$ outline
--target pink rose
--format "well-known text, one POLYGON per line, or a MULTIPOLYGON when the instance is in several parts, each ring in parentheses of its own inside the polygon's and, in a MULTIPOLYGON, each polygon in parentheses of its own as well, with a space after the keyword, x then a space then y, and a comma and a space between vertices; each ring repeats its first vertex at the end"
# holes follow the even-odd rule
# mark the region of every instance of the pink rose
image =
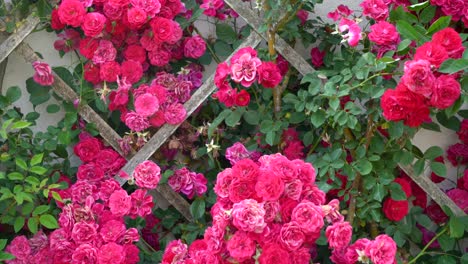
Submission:
POLYGON ((252 52, 252 49, 245 48, 238 51, 231 59, 231 78, 237 83, 241 83, 245 87, 250 87, 255 80, 257 76, 257 69, 262 63, 260 59, 256 57, 256 52, 252 52))
POLYGON ((115 176, 126 163, 126 160, 118 153, 112 149, 104 149, 99 152, 96 156, 96 160, 95 161, 96 165, 103 169, 106 175, 109 176, 115 176))
POLYGON ((290 254, 278 244, 267 244, 263 246, 262 247, 262 251, 260 256, 258 260, 260 264, 293 264, 291 260, 290 254))
POLYGON ((91 243, 96 239, 98 226, 93 222, 88 222, 83 221, 76 223, 73 228, 71 235, 71 238, 78 244, 82 244, 91 243))
POLYGON ((162 258, 162 264, 166 264, 176 263, 177 261, 185 259, 188 253, 188 248, 186 244, 185 244, 180 240, 173 240, 167 245, 162 258))
POLYGON ((147 215, 151 215, 152 209, 154 205, 153 200, 153 196, 149 195, 147 195, 147 191, 142 189, 138 189, 130 195, 131 199, 132 205, 130 212, 130 216, 134 219, 138 216, 142 217, 146 217, 147 215))
POLYGON ((355 263, 359 261, 359 257, 364 254, 364 252, 366 248, 371 241, 365 238, 360 238, 362 239, 359 239, 353 244, 346 248, 345 259, 350 263, 355 263))
POLYGON ((104 225, 102 225, 99 233, 103 241, 107 243, 110 242, 115 242, 119 240, 121 236, 125 233, 126 229, 125 225, 122 221, 116 220, 109 220, 111 221, 107 221, 104 225))
POLYGON ((366 254, 374 264, 393 264, 395 261, 396 250, 397 250, 396 244, 393 239, 386 235, 378 235, 375 240, 368 244, 365 250, 366 254))
POLYGON ((214 78, 214 82, 216 86, 220 89, 227 88, 229 84, 228 84, 226 80, 230 73, 230 66, 225 62, 218 64, 218 66, 217 66, 214 78))
POLYGON ((72 26, 72 27, 76 27, 80 26, 83 21, 86 11, 83 5, 80 1, 76 0, 64 0, 59 6, 58 11, 58 15, 60 19, 61 23, 72 26))
POLYGON ((133 111, 126 114, 124 119, 127 126, 128 127, 132 130, 136 132, 140 132, 150 127, 149 121, 148 121, 147 117, 145 117, 133 111))
POLYGON ((129 60, 125 61, 123 61, 121 65, 121 79, 131 84, 137 83, 141 78, 143 75, 143 67, 141 63, 137 61, 129 60))
POLYGON ((290 251, 294 251, 300 248, 304 242, 305 238, 305 236, 301 228, 296 222, 292 221, 283 225, 280 232, 279 241, 282 246, 290 251))
POLYGON ((82 244, 77 247, 73 253, 72 258, 72 264, 92 264, 97 262, 98 254, 98 249, 93 246, 90 244, 82 244))
POLYGON ((125 252, 122 246, 119 245, 113 242, 111 242, 100 247, 98 254, 98 264, 123 264, 125 259, 125 252))
POLYGON ((152 95, 152 94, 147 93, 137 97, 135 100, 135 109, 138 114, 142 116, 147 117, 153 115, 159 108, 159 102, 156 96, 152 95))
POLYGON ((34 75, 33 76, 33 80, 37 83, 43 86, 48 86, 53 84, 54 82, 54 75, 52 74, 52 70, 50 66, 46 63, 44 62, 37 61, 33 62, 33 67, 35 71, 34 75))
POLYGON ((279 175, 270 173, 270 172, 266 170, 259 173, 255 187, 255 191, 258 193, 256 194, 264 200, 262 201, 273 201, 278 200, 283 193, 284 189, 285 189, 285 185, 283 181, 279 175))
POLYGON ((416 49, 416 54, 415 52, 414 59, 417 60, 426 60, 430 62, 433 66, 437 68, 447 59, 448 59, 448 54, 444 47, 434 42, 427 42, 416 49))
MULTIPOLYGON (((100 40, 97 48, 94 52, 94 54, 92 58, 93 63, 97 65, 97 64, 101 64, 105 62, 112 62, 116 59, 117 51, 111 41, 105 40, 100 40)), ((114 73, 114 75, 117 75, 121 73, 119 73, 114 73)), ((81 43, 80 46, 81 48, 81 43)))
POLYGON ((166 122, 167 123, 173 125, 177 125, 182 123, 185 119, 187 114, 185 109, 183 105, 179 103, 173 103, 171 104, 165 108, 164 118, 166 122))
POLYGON ((111 212, 116 216, 120 217, 125 215, 129 213, 131 206, 131 199, 130 197, 125 190, 118 190, 113 193, 109 198, 109 207, 111 212))
POLYGON ((115 180, 113 179, 107 179, 109 180, 102 181, 100 185, 99 196, 100 199, 107 203, 107 200, 108 202, 110 196, 117 190, 121 190, 120 184, 115 180))
POLYGON ((360 5, 363 9, 363 15, 368 16, 372 18, 377 21, 381 21, 387 19, 387 18, 389 14, 388 6, 385 4, 383 0, 364 0, 360 5))
POLYGON ((277 86, 281 81, 282 80, 282 76, 278 67, 275 63, 271 62, 263 62, 258 68, 258 80, 259 84, 260 84, 266 88, 273 88, 277 86))
POLYGON ((95 200, 98 196, 98 194, 96 185, 92 184, 85 180, 78 180, 71 188, 73 202, 78 203, 85 203, 86 199, 90 196, 94 198, 95 200))
POLYGON ((29 244, 28 239, 24 236, 17 236, 12 240, 8 246, 7 246, 5 251, 13 255, 19 260, 21 260, 26 261, 30 255, 31 253, 31 248, 29 244))
POLYGON ((343 40, 346 40, 351 47, 354 47, 358 45, 359 41, 362 37, 361 32, 362 31, 358 24, 353 20, 351 20, 346 18, 342 18, 339 25, 338 29, 340 33, 346 33, 342 35, 343 40))
POLYGON ((430 62, 426 60, 416 60, 412 61, 406 61, 404 68, 404 74, 401 79, 404 84, 406 85, 409 90, 415 93, 420 94, 427 98, 431 96, 436 79, 432 71, 430 62))
POLYGON ((229 187, 234 178, 234 176, 232 173, 232 168, 228 168, 218 173, 215 185, 213 189, 217 196, 221 198, 228 198, 229 194, 229 187))
POLYGON ((84 16, 83 23, 81 26, 84 32, 85 36, 91 37, 95 37, 99 35, 105 27, 106 21, 107 20, 105 16, 98 12, 91 12, 86 14, 86 16, 84 16))
POLYGON ((435 83, 432 95, 430 101, 431 105, 439 109, 444 109, 452 106, 455 102, 460 96, 461 92, 461 88, 460 84, 453 76, 447 75, 442 75, 438 77, 435 83))
POLYGON ((126 264, 135 264, 139 262, 140 261, 139 254, 139 248, 136 246, 132 244, 127 244, 123 246, 124 248, 125 261, 123 262, 126 264))
POLYGON ((326 232, 326 236, 328 240, 330 248, 337 249, 341 249, 345 247, 350 243, 352 234, 352 226, 348 223, 350 222, 336 222, 332 225, 327 227, 326 232))
POLYGON ((148 16, 152 18, 153 17, 160 12, 161 8, 161 3, 164 3, 164 1, 156 0, 130 0, 132 6, 143 9, 147 14, 148 16))
POLYGON ((395 26, 392 24, 385 21, 381 21, 371 26, 371 31, 368 36, 369 36, 369 40, 379 45, 388 45, 386 46, 398 44, 400 37, 398 32, 395 26))
POLYGON ((226 149, 226 152, 225 157, 230 161, 231 165, 235 165, 235 163, 243 159, 249 158, 250 156, 250 151, 248 151, 242 143, 238 142, 235 143, 230 147, 226 149))
POLYGON ((197 35, 197 36, 186 38, 184 41, 184 56, 188 58, 192 58, 197 59, 201 57, 205 53, 206 49, 206 44, 204 40, 204 39, 197 35))
POLYGON ((256 245, 254 240, 250 237, 248 233, 240 231, 236 231, 227 243, 227 249, 229 252, 230 256, 240 263, 244 261, 250 260, 254 254, 256 250, 256 245))
POLYGON ((311 202, 307 201, 303 201, 297 205, 292 211, 291 220, 295 222, 299 226, 307 233, 318 233, 324 225, 324 220, 323 222, 324 215, 321 207, 318 206, 311 202))
POLYGON ((265 211, 262 205, 256 201, 252 199, 246 199, 234 204, 232 208, 232 221, 233 225, 243 231, 261 233, 267 224, 264 221, 265 211))
POLYGON ((78 168, 77 175, 78 180, 99 181, 104 177, 104 171, 98 166, 96 166, 96 164, 92 162, 80 165, 78 168))
POLYGON ((447 192, 447 196, 453 200, 457 205, 459 207, 466 213, 468 213, 468 198, 467 200, 468 195, 468 191, 455 188, 457 189, 453 189, 447 192))
POLYGON ((129 28, 134 30, 138 29, 144 25, 147 21, 148 16, 144 9, 136 7, 133 7, 128 9, 127 13, 127 17, 129 25, 129 28))
POLYGON ((138 187, 142 188, 155 189, 157 186, 159 182, 161 176, 160 173, 160 167, 153 162, 151 161, 145 161, 136 166, 136 167, 133 173, 133 177, 135 178, 135 182, 138 187))

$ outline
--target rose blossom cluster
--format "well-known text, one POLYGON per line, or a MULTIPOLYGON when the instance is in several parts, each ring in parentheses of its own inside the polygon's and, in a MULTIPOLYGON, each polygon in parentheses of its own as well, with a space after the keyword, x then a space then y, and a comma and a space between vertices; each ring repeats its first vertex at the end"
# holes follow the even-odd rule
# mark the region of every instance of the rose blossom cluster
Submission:
POLYGON ((329 12, 327 16, 334 21, 340 21, 337 27, 337 31, 334 32, 334 34, 339 33, 343 38, 342 42, 347 42, 352 47, 357 46, 359 42, 362 38, 361 29, 356 20, 348 18, 353 12, 353 11, 349 9, 347 5, 339 5, 335 11, 329 12))
POLYGON ((411 127, 415 127, 420 126, 423 122, 430 121, 430 106, 439 109, 445 109, 451 106, 460 97, 461 87, 456 75, 452 75, 442 74, 437 71, 441 64, 450 57, 456 59, 461 57, 465 49, 462 44, 462 40, 459 34, 453 28, 446 28, 434 34, 431 41, 424 44, 417 48, 413 60, 405 62, 404 69, 404 73, 396 89, 389 89, 385 91, 381 99, 381 106, 383 110, 383 116, 390 121, 398 121, 403 120, 405 124, 411 127))
POLYGON ((252 263, 256 261, 261 264, 280 263, 284 264, 309 263, 313 257, 310 253, 323 228, 327 229, 325 233, 333 253, 331 258, 334 263, 355 263, 360 259, 369 259, 376 264, 394 264, 396 249, 396 243, 386 235, 380 235, 374 240, 360 239, 351 245, 352 227, 339 212, 339 203, 336 199, 327 204, 325 202, 325 193, 320 190, 315 183, 316 172, 312 165, 301 160, 290 160, 280 154, 261 156, 257 162, 247 158, 236 162, 232 168, 228 168, 218 174, 214 190, 217 195, 217 201, 211 210, 213 224, 205 230, 204 239, 197 239, 189 246, 178 240, 171 241, 165 250, 162 261, 163 264, 174 263, 252 263))
POLYGON ((203 174, 199 173, 193 172, 184 167, 181 169, 175 170, 174 174, 169 177, 168 182, 169 186, 175 191, 185 194, 191 200, 195 195, 200 196, 204 194, 207 190, 207 180, 203 174))
POLYGON ((124 218, 145 217, 152 213, 153 203, 152 196, 148 194, 146 190, 138 189, 129 195, 113 178, 125 163, 123 158, 114 151, 104 147, 101 141, 86 134, 82 134, 79 142, 74 148, 75 153, 83 163, 78 169, 77 176, 77 181, 65 190, 58 192, 65 203, 57 203, 62 211, 59 215, 58 221, 59 227, 47 236, 39 233, 29 240, 23 236, 17 236, 5 250, 17 257, 15 260, 7 261, 7 263, 38 263, 43 264, 54 263, 73 263, 130 264, 139 262, 139 249, 133 244, 139 240, 139 233, 137 229, 126 227, 124 218))
POLYGON ((460 20, 464 23, 465 27, 468 27, 468 2, 463 0, 431 0, 430 2, 432 5, 439 6, 443 14, 447 16, 451 16, 452 17, 452 21, 460 21, 460 20))
POLYGON ((133 132, 140 132, 151 127, 156 128, 166 124, 176 125, 182 123, 186 117, 186 111, 183 104, 190 99, 192 92, 201 86, 202 82, 202 77, 201 68, 193 63, 182 69, 178 76, 165 72, 158 72, 149 85, 145 83, 140 85, 136 88, 132 88, 129 84, 124 81, 119 81, 117 89, 109 93, 109 109, 112 111, 118 110, 121 114, 121 119, 133 132))
POLYGON ((242 86, 248 89, 256 81, 265 88, 273 88, 281 82, 282 78, 281 71, 276 63, 267 61, 263 62, 257 57, 257 53, 252 47, 246 47, 239 50, 230 60, 230 65, 226 62, 219 64, 216 70, 214 81, 219 90, 213 94, 213 97, 217 99, 222 103, 228 107, 237 106, 247 106, 250 101, 250 95, 247 91, 242 89, 238 93, 237 89, 232 88, 230 84, 229 79, 242 86))
POLYGON ((287 158, 291 160, 304 158, 305 154, 304 153, 304 147, 303 141, 299 139, 299 135, 295 128, 289 128, 286 130, 284 130, 281 139, 282 139, 281 144, 283 147, 283 153, 287 158))
MULTIPOLYGON (((214 17, 220 20, 224 20, 230 17, 234 18, 238 18, 238 14, 232 9, 225 5, 224 0, 199 0, 196 2, 200 3, 200 8, 204 9, 204 10, 203 14, 209 17, 214 17)), ((249 1, 251 0, 246 0, 249 1)))
POLYGON ((63 0, 52 13, 51 24, 52 29, 57 30, 65 29, 65 34, 60 35, 60 39, 54 46, 65 52, 76 48, 88 60, 84 68, 84 78, 95 85, 104 82, 115 82, 118 78, 123 79, 132 84, 138 82, 151 65, 159 67, 165 66, 172 60, 179 60, 183 58, 200 58, 204 53, 207 45, 200 36, 184 35, 182 28, 175 20, 176 16, 186 11, 183 3, 179 0, 90 0, 86 1, 74 0, 63 0), (77 30, 83 31, 83 38, 80 33, 71 33, 77 30))

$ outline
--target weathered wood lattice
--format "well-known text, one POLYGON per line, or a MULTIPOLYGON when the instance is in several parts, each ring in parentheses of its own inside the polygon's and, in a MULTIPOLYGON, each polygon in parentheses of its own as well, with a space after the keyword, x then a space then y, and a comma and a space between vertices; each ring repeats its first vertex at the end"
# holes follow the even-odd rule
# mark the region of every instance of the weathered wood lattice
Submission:
MULTIPOLYGON (((27 62, 31 63, 40 59, 31 47, 23 41, 39 23, 39 19, 30 15, 15 34, 10 35, 0 46, 0 63, 4 61, 13 50, 23 57, 27 62)), ((150 158, 175 132, 179 126, 166 124, 158 130, 146 144, 137 153, 132 153, 126 157, 128 161, 123 170, 130 175, 138 164, 150 158)), ((448 206, 456 216, 466 215, 442 190, 427 177, 430 172, 426 171, 420 176, 415 175, 411 166, 400 165, 401 169, 407 173, 435 202, 442 206, 448 206)), ((263 39, 267 40, 267 35, 258 31, 261 24, 261 19, 251 8, 241 1, 233 0, 224 0, 227 4, 239 14, 254 30, 242 43, 238 49, 248 46, 256 47, 263 39)), ((79 115, 88 122, 95 124, 102 138, 119 153, 123 154, 118 143, 121 138, 89 105, 80 106, 79 115)), ((303 76, 314 71, 310 64, 277 34, 275 49, 303 76)), ((159 198, 163 198, 173 206, 189 221, 194 221, 189 209, 190 205, 182 196, 175 192, 166 184, 160 184, 154 194, 159 198)), ((214 84, 214 72, 184 105, 188 117, 207 99, 216 88, 214 84)), ((52 87, 54 92, 65 100, 72 102, 79 97, 59 76, 55 74, 55 81, 52 87)), ((126 180, 118 178, 120 183, 124 184, 126 180)))

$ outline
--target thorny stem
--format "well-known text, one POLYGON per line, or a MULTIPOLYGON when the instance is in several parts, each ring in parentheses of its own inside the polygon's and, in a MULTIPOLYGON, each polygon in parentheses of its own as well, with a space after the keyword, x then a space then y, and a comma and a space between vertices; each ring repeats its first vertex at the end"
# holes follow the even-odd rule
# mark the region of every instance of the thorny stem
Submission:
POLYGON ((447 231, 448 231, 448 225, 447 225, 429 241, 426 245, 419 253, 415 258, 408 262, 408 264, 416 263, 416 260, 425 254, 426 254, 426 251, 436 240, 438 238, 442 235, 447 231))

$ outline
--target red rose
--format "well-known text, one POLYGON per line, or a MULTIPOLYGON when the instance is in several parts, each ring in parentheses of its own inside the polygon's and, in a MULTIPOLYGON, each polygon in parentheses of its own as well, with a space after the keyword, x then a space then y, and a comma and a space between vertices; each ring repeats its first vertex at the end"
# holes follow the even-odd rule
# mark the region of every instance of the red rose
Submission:
POLYGON ((121 88, 114 91, 112 91, 109 96, 109 101, 110 99, 109 106, 109 110, 113 111, 118 109, 119 110, 123 111, 122 110, 126 109, 127 104, 129 99, 128 93, 128 89, 122 88, 121 88))
POLYGON ((430 102, 432 106, 433 106, 439 109, 445 109, 453 105, 460 96, 461 92, 461 87, 459 83, 453 76, 447 75, 442 75, 436 80, 430 102))
POLYGON ((400 39, 399 33, 394 25, 385 21, 381 21, 371 26, 371 31, 368 36, 369 36, 369 40, 379 45, 384 45, 388 46, 390 45, 394 45, 398 43, 400 39))
POLYGON ((461 141, 465 144, 468 144, 468 119, 464 119, 461 123, 460 129, 457 133, 458 136, 460 141, 461 141))
POLYGON ((141 64, 141 63, 131 60, 127 60, 122 63, 121 68, 121 79, 131 84, 135 83, 139 81, 143 75, 143 68, 141 64))
POLYGON ((444 2, 442 6, 442 11, 445 15, 450 16, 452 16, 452 20, 454 21, 458 21, 464 14, 466 4, 466 0, 448 0, 444 2))
POLYGON ((58 9, 53 9, 51 13, 51 28, 55 30, 60 30, 64 28, 65 26, 61 21, 59 17, 58 9))
POLYGON ((250 101, 250 94, 245 90, 241 90, 240 92, 236 94, 235 99, 235 103, 236 105, 241 107, 246 106, 248 106, 250 101))
POLYGON ((100 67, 96 65, 91 62, 88 62, 84 67, 84 79, 89 82, 93 84, 97 84, 101 82, 100 75, 100 67))
POLYGON ((77 176, 78 180, 86 180, 91 182, 96 181, 100 181, 104 176, 104 171, 98 166, 96 166, 96 164, 92 162, 84 164, 83 164, 78 167, 77 176))
POLYGON ((186 38, 184 41, 184 56, 188 58, 192 58, 196 59, 202 57, 206 50, 206 44, 204 40, 199 36, 193 36, 195 37, 186 38))
POLYGON ((72 27, 77 27, 81 25, 83 21, 86 11, 82 3, 78 0, 65 0, 59 5, 58 12, 59 17, 61 22, 67 25, 74 26, 72 27))
POLYGON ((255 241, 251 238, 247 232, 236 231, 227 243, 226 247, 229 252, 230 256, 240 263, 250 260, 254 254, 256 250, 256 245, 255 241))
POLYGON ((94 160, 96 156, 102 148, 103 147, 101 141, 95 138, 87 138, 87 139, 80 141, 74 148, 74 153, 79 157, 81 161, 85 162, 89 162, 94 160))
POLYGON ((427 206, 427 207, 424 212, 437 224, 441 224, 447 221, 448 220, 448 216, 446 215, 438 204, 434 203, 430 204, 432 205, 427 206))
POLYGON ((99 250, 98 257, 98 263, 101 264, 120 264, 124 262, 125 258, 125 252, 123 247, 113 242, 101 246, 99 250))
POLYGON ((278 67, 275 63, 271 62, 264 62, 257 68, 258 76, 258 80, 259 84, 260 84, 266 88, 273 88, 275 87, 281 82, 282 78, 281 74, 278 67))
POLYGON ((109 61, 102 64, 101 63, 100 72, 100 76, 103 81, 111 82, 115 82, 117 79, 118 75, 120 75, 121 70, 120 66, 117 62, 113 61, 109 61))
POLYGON ((295 222, 293 221, 283 225, 280 232, 279 241, 282 246, 290 251, 294 251, 298 249, 303 245, 305 238, 305 236, 302 230, 302 228, 295 222))
POLYGON ((95 161, 98 166, 103 169, 106 174, 106 175, 113 176, 117 174, 120 170, 126 163, 126 160, 118 153, 112 149, 103 149, 96 155, 96 159, 95 161))
POLYGON ((129 28, 134 30, 138 29, 146 23, 148 15, 147 14, 144 10, 140 8, 132 7, 127 12, 127 16, 129 27, 129 28))
POLYGON ((256 194, 264 200, 262 201, 274 201, 278 199, 283 194, 284 188, 284 183, 281 179, 277 174, 272 174, 264 172, 259 174, 255 187, 255 191, 258 193, 256 194))
POLYGON ((142 46, 138 45, 130 45, 124 50, 123 54, 125 59, 128 60, 133 60, 138 62, 143 63, 146 61, 146 52, 144 48, 142 46))
POLYGON ((447 159, 451 162, 453 166, 463 165, 468 164, 468 145, 464 144, 459 143, 452 145, 451 145, 447 151, 447 159))
MULTIPOLYGON (((121 19, 123 12, 123 8, 118 6, 114 6, 110 4, 110 3, 106 1, 104 4, 103 8, 103 12, 108 19, 111 20, 118 21, 121 19)), ((108 31, 111 33, 112 33, 112 31, 108 31)))
POLYGON ((87 37, 80 41, 79 48, 80 53, 86 58, 91 60, 93 58, 95 51, 98 49, 99 45, 99 41, 93 38, 87 37))
POLYGON ((465 169, 463 177, 459 178, 457 181, 457 188, 466 190, 467 192, 468 190, 468 169, 465 169))
POLYGON ((315 47, 311 49, 310 54, 313 66, 317 68, 322 66, 324 61, 323 61, 326 54, 326 51, 320 51, 320 49, 316 47, 315 47))
POLYGON ((436 80, 431 68, 431 63, 426 60, 415 60, 413 61, 407 61, 404 66, 404 74, 401 79, 404 84, 406 85, 409 90, 415 93, 420 94, 426 97, 426 98, 430 98, 433 91, 433 87, 436 80))
POLYGON ((148 55, 149 60, 152 65, 161 67, 166 65, 170 62, 171 58, 171 53, 162 49, 157 49, 159 50, 154 50, 149 52, 148 55))
POLYGON ((100 13, 98 12, 92 12, 87 14, 84 18, 83 23, 81 27, 83 30, 85 35, 89 37, 93 37, 97 36, 101 33, 105 26, 106 22, 106 17, 100 13))
POLYGON ((262 252, 258 260, 260 264, 292 264, 290 254, 279 245, 277 244, 267 244, 262 247, 262 252))
POLYGON ((462 44, 462 40, 459 34, 452 28, 449 27, 435 33, 432 38, 432 42, 433 42, 442 46, 443 46, 448 53, 449 57, 454 59, 461 58, 465 48, 464 48, 462 44))
POLYGON ((97 224, 96 224, 92 222, 80 221, 74 225, 71 235, 71 237, 75 242, 77 244, 82 244, 91 243, 96 239, 97 235, 97 228, 98 228, 97 224))
POLYGON ((169 19, 160 17, 156 17, 151 20, 150 24, 153 31, 154 40, 160 43, 164 42, 168 42, 172 39, 173 39, 175 32, 175 26, 173 21, 169 19))
POLYGON ((384 202, 383 207, 383 211, 385 215, 389 220, 394 221, 399 221, 401 220, 408 214, 409 210, 409 206, 408 201, 405 200, 401 201, 396 201, 390 198, 387 198, 384 202))
POLYGON ((417 48, 414 58, 416 60, 426 60, 430 62, 431 64, 437 68, 447 59, 448 59, 448 54, 444 47, 437 43, 433 42, 428 42, 417 48))

